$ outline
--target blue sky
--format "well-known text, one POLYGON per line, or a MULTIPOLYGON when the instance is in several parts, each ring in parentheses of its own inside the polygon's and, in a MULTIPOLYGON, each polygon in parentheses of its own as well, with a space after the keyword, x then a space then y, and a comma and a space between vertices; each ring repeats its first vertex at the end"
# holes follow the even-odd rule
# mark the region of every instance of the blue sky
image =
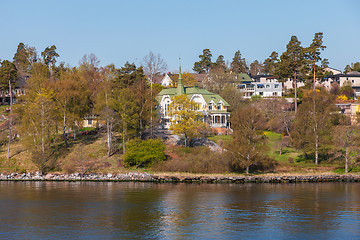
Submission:
POLYGON ((94 53, 104 66, 113 62, 119 68, 127 61, 134 62, 139 65, 145 55, 152 51, 156 54, 160 53, 168 65, 168 71, 177 71, 180 56, 183 70, 190 71, 204 48, 209 48, 213 55, 213 62, 221 54, 230 62, 238 49, 249 63, 255 60, 264 61, 272 51, 283 52, 292 35, 296 35, 304 46, 309 46, 316 32, 324 32, 324 43, 327 47, 321 57, 329 59, 331 67, 343 69, 346 65, 360 60, 360 33, 359 29, 360 17, 359 11, 360 0, 315 0, 289 1, 271 0, 265 1, 217 0, 184 0, 180 1, 162 0, 133 0, 129 1, 115 0, 71 0, 54 1, 32 0, 0 0, 0 59, 12 59, 18 44, 22 42, 36 48, 39 54, 48 46, 55 44, 61 57, 57 60, 76 66, 84 54, 94 53))

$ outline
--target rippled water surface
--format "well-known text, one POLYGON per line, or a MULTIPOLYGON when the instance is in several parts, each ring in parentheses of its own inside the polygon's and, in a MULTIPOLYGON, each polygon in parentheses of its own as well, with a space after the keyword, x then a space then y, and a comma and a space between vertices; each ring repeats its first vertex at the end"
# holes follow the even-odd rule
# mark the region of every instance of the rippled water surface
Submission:
POLYGON ((309 183, 287 184, 170 184, 140 183, 48 182, 0 182, 0 239, 170 239, 335 239, 360 239, 360 183, 309 183))

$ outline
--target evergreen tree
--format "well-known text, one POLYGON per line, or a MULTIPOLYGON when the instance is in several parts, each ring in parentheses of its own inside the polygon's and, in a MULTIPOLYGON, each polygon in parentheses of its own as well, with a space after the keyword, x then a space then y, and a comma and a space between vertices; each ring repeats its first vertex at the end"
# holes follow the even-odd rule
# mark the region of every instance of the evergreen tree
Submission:
POLYGON ((278 54, 276 51, 273 51, 269 57, 270 58, 265 59, 264 64, 264 70, 265 74, 274 75, 278 64, 279 63, 278 54))
POLYGON ((327 47, 323 45, 323 35, 322 31, 317 33, 316 32, 313 40, 310 46, 304 49, 306 59, 308 62, 310 72, 312 72, 313 78, 313 90, 315 90, 316 74, 318 71, 319 79, 322 74, 323 76, 323 70, 320 66, 316 66, 316 62, 321 61, 321 56, 320 58, 321 51, 322 51, 327 47))
POLYGON ((289 78, 294 81, 294 86, 295 94, 294 98, 295 102, 295 112, 297 112, 297 82, 301 69, 303 68, 305 59, 304 50, 296 36, 292 36, 289 42, 286 47, 286 51, 281 55, 280 60, 275 72, 274 76, 281 81, 285 81, 289 78))
POLYGON ((202 55, 199 55, 200 61, 194 63, 194 65, 193 70, 198 73, 208 73, 211 68, 213 64, 211 61, 211 59, 212 55, 210 50, 208 49, 204 49, 202 55))
POLYGON ((248 68, 246 64, 245 58, 241 58, 241 54, 239 49, 237 52, 236 50, 232 63, 231 61, 231 66, 230 68, 232 72, 239 73, 246 73, 248 70, 248 68))

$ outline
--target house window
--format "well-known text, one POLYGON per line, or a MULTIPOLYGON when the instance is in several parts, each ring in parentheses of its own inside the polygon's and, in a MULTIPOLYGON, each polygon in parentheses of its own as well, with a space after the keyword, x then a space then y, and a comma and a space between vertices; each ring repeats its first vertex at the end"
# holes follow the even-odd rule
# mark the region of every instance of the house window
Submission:
POLYGON ((212 104, 209 104, 208 109, 211 110, 212 110, 212 104))
POLYGON ((273 96, 277 96, 278 95, 277 92, 273 92, 273 96))
POLYGON ((353 83, 356 81, 352 80, 352 84, 353 83))
POLYGON ((92 119, 89 119, 87 120, 88 124, 87 122, 88 125, 92 125, 93 121, 92 119))
POLYGON ((267 83, 266 88, 270 88, 270 85, 268 84, 267 83))
POLYGON ((279 84, 275 84, 274 87, 275 88, 279 88, 279 84))
POLYGON ((259 92, 259 95, 262 96, 263 96, 263 92, 259 92))
POLYGON ((221 110, 221 104, 218 104, 217 106, 217 110, 221 110))
POLYGON ((225 116, 221 116, 221 123, 224 124, 225 124, 225 116))

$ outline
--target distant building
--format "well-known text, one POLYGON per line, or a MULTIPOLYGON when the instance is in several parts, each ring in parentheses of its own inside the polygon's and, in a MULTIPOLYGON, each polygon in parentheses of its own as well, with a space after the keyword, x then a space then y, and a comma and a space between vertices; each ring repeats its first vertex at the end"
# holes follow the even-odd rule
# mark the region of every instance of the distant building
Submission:
POLYGON ((339 109, 341 114, 343 114, 349 117, 351 121, 351 124, 358 124, 358 115, 360 112, 360 105, 358 101, 354 100, 336 100, 335 106, 336 105, 339 109))
POLYGON ((264 97, 281 97, 282 95, 282 83, 279 83, 277 79, 270 75, 260 75, 252 76, 251 78, 246 74, 239 74, 239 81, 237 84, 237 88, 243 93, 245 98, 249 98, 256 95, 264 97))
POLYGON ((203 122, 208 123, 211 128, 215 131, 219 133, 227 133, 230 129, 230 114, 227 110, 229 104, 219 95, 198 87, 184 87, 182 81, 181 68, 180 70, 177 87, 168 88, 164 89, 158 94, 156 98, 158 102, 158 108, 160 117, 161 125, 166 129, 170 128, 171 122, 171 118, 168 113, 171 102, 173 97, 178 96, 184 94, 191 100, 198 104, 199 110, 203 116, 203 122))
POLYGON ((327 81, 330 83, 337 82, 340 86, 341 87, 343 86, 345 82, 351 83, 352 87, 354 90, 355 94, 355 98, 358 98, 360 95, 360 72, 352 71, 354 72, 349 72, 345 74, 339 74, 331 75, 327 76, 327 81))

